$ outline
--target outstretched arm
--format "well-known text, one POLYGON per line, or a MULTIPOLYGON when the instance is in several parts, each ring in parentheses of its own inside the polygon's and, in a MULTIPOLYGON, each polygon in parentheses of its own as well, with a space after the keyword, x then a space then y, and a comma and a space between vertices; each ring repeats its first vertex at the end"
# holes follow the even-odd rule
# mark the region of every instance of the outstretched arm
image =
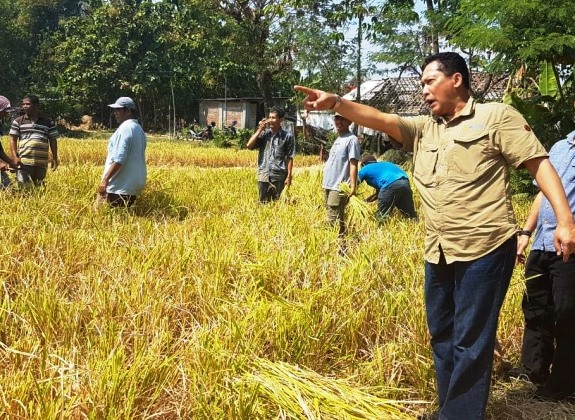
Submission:
POLYGON ((294 89, 307 95, 303 102, 304 108, 308 110, 332 110, 336 111, 343 116, 356 124, 374 129, 386 133, 399 143, 403 142, 398 125, 398 115, 384 113, 370 106, 358 103, 345 99, 340 98, 338 95, 302 86, 296 85, 294 89))

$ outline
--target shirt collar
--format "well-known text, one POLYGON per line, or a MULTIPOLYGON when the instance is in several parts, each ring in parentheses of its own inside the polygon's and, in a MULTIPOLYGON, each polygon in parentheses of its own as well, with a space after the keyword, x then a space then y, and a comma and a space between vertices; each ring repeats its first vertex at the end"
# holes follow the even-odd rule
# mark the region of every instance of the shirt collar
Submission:
MULTIPOLYGON (((456 117, 449 121, 449 123, 452 123, 463 117, 466 117, 472 115, 475 111, 475 107, 476 103, 473 97, 470 96, 466 104, 459 114, 456 117)), ((439 116, 435 117, 434 118, 437 123, 439 123, 440 122, 444 124, 448 124, 447 123, 443 117, 439 116)))

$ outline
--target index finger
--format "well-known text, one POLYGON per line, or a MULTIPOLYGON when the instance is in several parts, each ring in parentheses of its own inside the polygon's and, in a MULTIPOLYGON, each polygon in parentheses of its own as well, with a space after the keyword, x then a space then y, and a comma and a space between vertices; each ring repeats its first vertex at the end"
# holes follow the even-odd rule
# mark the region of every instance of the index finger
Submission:
POLYGON ((311 88, 305 87, 306 86, 295 85, 294 88, 294 90, 299 91, 307 95, 317 95, 316 90, 311 88))

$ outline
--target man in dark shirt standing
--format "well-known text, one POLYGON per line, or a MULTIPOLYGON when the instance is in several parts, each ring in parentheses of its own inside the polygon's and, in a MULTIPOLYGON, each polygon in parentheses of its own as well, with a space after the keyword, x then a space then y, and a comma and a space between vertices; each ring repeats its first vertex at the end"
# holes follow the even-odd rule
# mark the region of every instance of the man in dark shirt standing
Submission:
POLYGON ((291 186, 293 158, 295 154, 295 142, 293 136, 288 132, 280 128, 285 114, 283 110, 279 109, 274 109, 270 113, 268 118, 261 121, 256 131, 251 137, 246 145, 247 149, 253 149, 257 147, 259 149, 258 160, 258 181, 259 199, 260 203, 265 203, 279 198, 285 186, 291 186), (265 128, 269 123, 269 128, 265 128))
POLYGON ((15 162, 18 166, 17 178, 19 183, 26 184, 32 182, 37 186, 42 185, 46 176, 49 159, 49 150, 52 154, 51 167, 54 171, 59 165, 57 149, 57 142, 58 132, 55 123, 48 117, 39 115, 40 102, 36 95, 27 94, 22 101, 22 108, 25 114, 13 120, 10 131, 12 152, 15 162))
MULTIPOLYGON (((521 359, 522 366, 511 371, 510 377, 524 377, 539 385, 535 395, 543 400, 562 400, 572 397, 575 393, 575 256, 571 254, 565 262, 557 252, 554 245, 554 235, 558 222, 548 199, 540 192, 536 197, 523 228, 518 235, 517 260, 523 263, 525 250, 528 246, 531 235, 535 230, 535 238, 528 257, 525 268, 526 286, 522 306, 525 322, 521 359)), ((558 173, 565 191, 571 211, 575 215, 575 130, 565 138, 554 144, 549 153, 551 163, 558 173)))

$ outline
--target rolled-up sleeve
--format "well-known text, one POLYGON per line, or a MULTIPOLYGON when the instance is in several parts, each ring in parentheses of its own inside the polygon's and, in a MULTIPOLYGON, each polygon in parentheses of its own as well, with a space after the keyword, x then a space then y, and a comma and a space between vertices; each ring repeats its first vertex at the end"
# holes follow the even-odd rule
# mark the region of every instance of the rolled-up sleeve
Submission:
POLYGON ((509 105, 502 115, 499 126, 498 134, 496 139, 502 154, 508 165, 518 168, 526 161, 538 157, 548 157, 547 152, 535 135, 527 122, 521 114, 509 105))

